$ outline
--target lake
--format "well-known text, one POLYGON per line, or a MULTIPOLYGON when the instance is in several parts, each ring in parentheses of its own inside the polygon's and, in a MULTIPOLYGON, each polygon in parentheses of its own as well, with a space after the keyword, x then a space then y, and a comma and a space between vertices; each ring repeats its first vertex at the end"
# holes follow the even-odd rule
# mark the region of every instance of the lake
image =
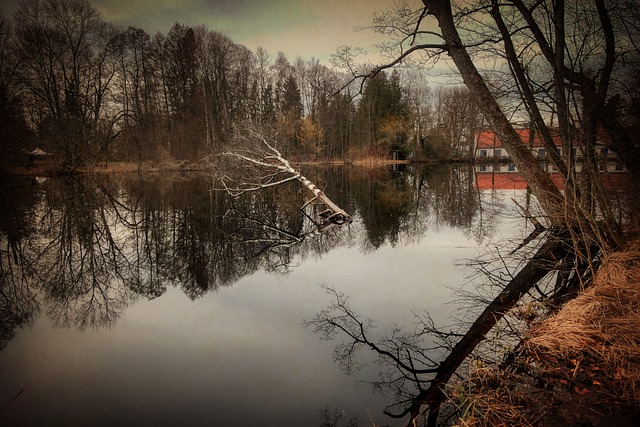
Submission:
MULTIPOLYGON (((55 178, 44 180, 4 180, 0 196, 1 291, 0 425, 41 425, 96 426, 133 425, 318 426, 335 416, 342 417, 334 425, 346 425, 356 417, 360 425, 403 425, 382 413, 388 402, 367 383, 378 379, 375 364, 347 376, 333 358, 337 341, 326 341, 302 325, 332 302, 326 286, 347 295, 353 311, 376 322, 378 336, 388 335, 395 325, 413 329, 418 313, 428 313, 437 325, 453 325, 466 309, 457 304, 459 292, 474 291, 463 263, 507 242, 516 242, 531 230, 511 198, 527 205, 527 192, 517 188, 479 189, 473 169, 466 166, 415 166, 372 170, 349 167, 309 168, 303 172, 354 218, 352 224, 321 228, 314 222, 315 204, 301 209, 311 194, 296 182, 235 198, 214 189, 212 179, 200 174, 131 175, 55 178)), ((371 358, 363 352, 363 363, 371 358)))

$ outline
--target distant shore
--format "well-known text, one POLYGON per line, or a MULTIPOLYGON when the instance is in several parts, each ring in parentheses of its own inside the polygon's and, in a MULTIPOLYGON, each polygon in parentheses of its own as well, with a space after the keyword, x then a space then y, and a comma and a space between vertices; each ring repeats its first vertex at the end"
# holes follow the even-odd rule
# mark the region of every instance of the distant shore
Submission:
MULTIPOLYGON (((10 166, 0 169, 0 175, 11 176, 29 176, 34 177, 41 176, 48 177, 71 174, 93 174, 137 173, 150 174, 164 172, 204 172, 213 170, 211 166, 202 161, 194 162, 183 160, 172 160, 156 162, 149 161, 139 162, 98 162, 92 165, 82 166, 65 172, 57 161, 43 160, 31 164, 16 166, 10 166)), ((381 167, 389 165, 412 164, 434 164, 471 163, 472 159, 451 158, 447 159, 422 159, 394 160, 378 157, 366 157, 368 158, 326 160, 294 159, 290 160, 294 166, 299 165, 329 166, 348 165, 360 167, 381 167)))

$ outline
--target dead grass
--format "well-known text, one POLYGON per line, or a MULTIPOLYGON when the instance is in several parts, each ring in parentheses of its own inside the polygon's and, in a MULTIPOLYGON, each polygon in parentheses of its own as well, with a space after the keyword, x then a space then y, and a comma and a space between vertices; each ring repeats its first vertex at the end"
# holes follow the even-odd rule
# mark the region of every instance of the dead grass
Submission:
POLYGON ((134 172, 149 173, 155 173, 167 171, 199 171, 203 169, 202 163, 193 163, 183 160, 165 160, 161 162, 144 162, 140 163, 132 162, 104 162, 98 163, 88 168, 81 168, 77 172, 86 173, 130 173, 134 172))
MULTIPOLYGON (((148 173, 151 174, 165 172, 177 172, 202 171, 206 169, 205 165, 200 162, 191 162, 184 160, 165 159, 159 162, 146 161, 141 163, 133 162, 99 162, 89 166, 83 166, 76 169, 73 173, 86 174, 148 173)), ((5 174, 15 176, 54 176, 60 174, 60 165, 55 162, 38 162, 34 165, 15 167, 3 171, 5 174)))
POLYGON ((640 240, 634 240, 624 250, 607 255, 595 278, 593 285, 576 298, 568 303, 554 316, 536 325, 530 330, 526 345, 528 352, 541 362, 548 360, 568 361, 588 359, 590 365, 597 366, 605 371, 610 379, 610 387, 619 397, 640 404, 640 388, 638 384, 640 380, 640 240))
POLYGON ((635 239, 623 250, 606 256, 591 286, 551 317, 535 324, 527 331, 522 352, 517 362, 522 369, 516 373, 473 363, 465 379, 449 389, 449 402, 459 411, 457 426, 523 426, 604 425, 608 423, 619 426, 637 425, 640 410, 640 239, 635 239))
POLYGON ((480 361, 473 361, 470 365, 470 369, 467 380, 459 382, 453 387, 449 389, 447 394, 449 401, 458 412, 456 426, 467 427, 512 426, 528 427, 533 425, 525 414, 524 408, 531 405, 529 397, 525 394, 513 391, 522 381, 521 377, 497 370, 493 367, 485 367, 480 361))
POLYGON ((370 156, 365 157, 359 158, 350 162, 352 165, 364 167, 378 167, 386 165, 399 164, 407 164, 411 162, 407 160, 391 160, 384 157, 370 156))

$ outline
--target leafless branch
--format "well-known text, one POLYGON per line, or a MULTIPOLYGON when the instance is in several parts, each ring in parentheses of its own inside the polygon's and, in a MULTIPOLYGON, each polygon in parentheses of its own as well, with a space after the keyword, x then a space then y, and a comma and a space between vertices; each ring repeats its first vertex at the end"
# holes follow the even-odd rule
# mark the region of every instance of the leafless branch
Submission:
MULTIPOLYGON (((216 157, 218 161, 217 165, 222 167, 220 159, 229 159, 237 166, 234 170, 235 174, 223 172, 219 179, 223 189, 232 195, 237 196, 252 191, 257 191, 279 185, 296 180, 313 193, 314 198, 325 204, 329 211, 324 220, 339 224, 352 222, 352 216, 346 212, 327 197, 324 192, 292 166, 277 148, 277 135, 272 139, 254 130, 248 129, 251 139, 243 139, 243 145, 235 149, 220 154, 216 157)), ((208 158, 204 160, 212 165, 212 160, 208 158)))

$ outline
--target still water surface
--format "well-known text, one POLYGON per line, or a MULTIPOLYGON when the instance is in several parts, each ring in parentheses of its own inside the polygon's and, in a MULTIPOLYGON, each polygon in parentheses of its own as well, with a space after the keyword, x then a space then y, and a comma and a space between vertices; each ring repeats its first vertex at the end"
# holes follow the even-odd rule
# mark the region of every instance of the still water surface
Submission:
POLYGON ((352 224, 315 233, 314 223, 299 210, 309 195, 295 184, 234 199, 211 189, 211 180, 204 176, 114 177, 51 179, 38 186, 18 181, 4 184, 1 195, 0 230, 2 265, 0 384, 0 425, 45 425, 90 426, 136 425, 321 426, 320 410, 345 411, 341 426, 357 416, 360 425, 402 425, 382 414, 387 402, 365 382, 376 380, 375 366, 351 376, 345 375, 333 359, 334 342, 322 341, 301 323, 326 307, 331 299, 322 286, 329 286, 349 296, 353 311, 374 319, 382 336, 395 324, 411 329, 415 313, 427 313, 440 325, 450 324, 456 292, 470 286, 459 261, 474 258, 497 241, 525 233, 525 226, 510 198, 525 199, 523 190, 475 191, 474 174, 465 167, 431 169, 419 167, 402 170, 360 171, 343 167, 305 172, 339 205, 355 216, 352 224))

